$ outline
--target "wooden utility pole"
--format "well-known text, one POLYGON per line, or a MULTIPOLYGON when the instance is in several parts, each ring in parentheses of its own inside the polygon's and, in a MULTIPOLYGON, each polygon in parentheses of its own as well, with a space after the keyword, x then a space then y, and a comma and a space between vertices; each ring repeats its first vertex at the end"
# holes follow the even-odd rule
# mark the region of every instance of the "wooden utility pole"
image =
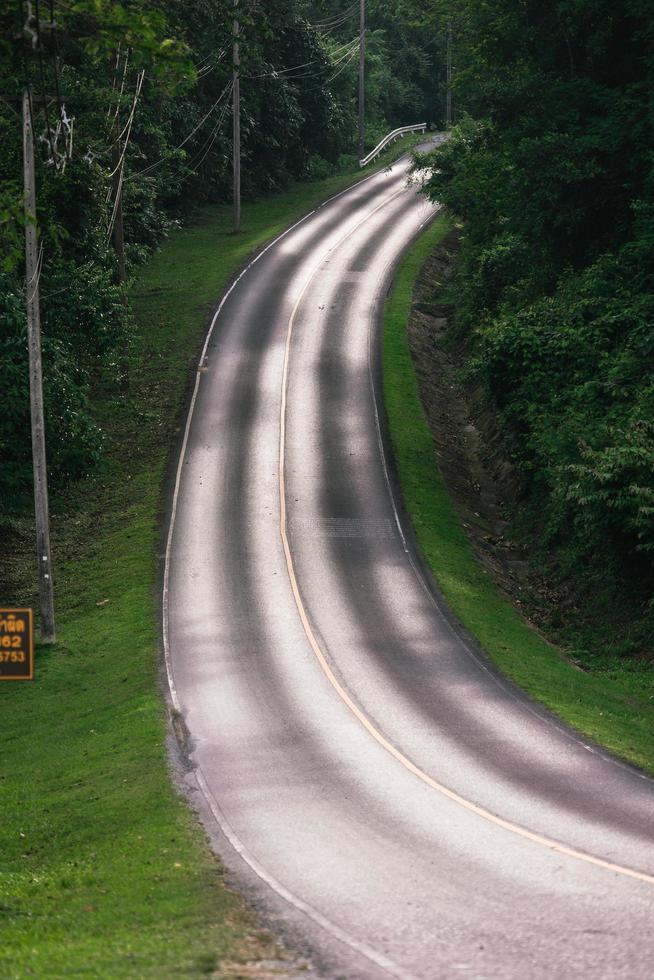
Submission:
POLYGON ((39 581, 41 636, 42 643, 55 643, 54 597, 50 548, 48 493, 43 396, 40 328, 40 302, 39 285, 40 267, 36 218, 36 198, 34 156, 34 138, 32 126, 30 91, 25 89, 22 102, 25 221, 26 290, 32 447, 38 571, 39 581))
POLYGON ((239 233, 241 225, 241 173, 240 118, 240 52, 239 45, 240 25, 237 16, 237 11, 239 0, 234 0, 235 17, 233 24, 234 41, 233 46, 233 180, 233 217, 234 231, 239 233))
POLYGON ((452 105, 452 26, 451 21, 448 24, 447 33, 446 76, 446 129, 451 129, 453 120, 452 105))
POLYGON ((365 0, 360 0, 360 34, 359 57, 359 88, 358 101, 359 127, 359 159, 363 159, 365 155, 365 31, 366 21, 365 0))

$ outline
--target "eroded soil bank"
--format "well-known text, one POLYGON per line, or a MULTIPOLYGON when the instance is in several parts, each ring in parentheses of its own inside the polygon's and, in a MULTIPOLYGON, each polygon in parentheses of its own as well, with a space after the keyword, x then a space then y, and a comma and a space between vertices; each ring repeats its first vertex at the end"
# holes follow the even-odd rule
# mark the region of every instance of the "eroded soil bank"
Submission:
POLYGON ((544 626, 558 616, 574 614, 574 599, 565 600, 528 561, 526 551, 511 537, 510 526, 518 505, 518 481, 507 456, 503 453, 501 436, 493 412, 479 388, 465 381, 467 352, 451 338, 454 309, 440 298, 454 271, 459 248, 459 232, 453 228, 425 262, 415 284, 408 330, 410 348, 424 409, 436 448, 439 466, 452 500, 478 559, 502 591, 518 608, 524 618, 542 634, 549 632, 544 626))

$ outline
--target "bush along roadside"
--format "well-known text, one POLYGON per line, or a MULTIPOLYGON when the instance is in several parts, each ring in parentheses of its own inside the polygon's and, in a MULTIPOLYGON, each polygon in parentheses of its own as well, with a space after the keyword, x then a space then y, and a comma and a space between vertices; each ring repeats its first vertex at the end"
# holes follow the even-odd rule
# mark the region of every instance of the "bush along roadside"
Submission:
MULTIPOLYGON (((35 683, 0 685, 0 817, 3 827, 0 860, 0 974, 4 977, 101 977, 239 976, 254 970, 257 962, 285 957, 227 885, 194 818, 172 788, 166 752, 166 720, 157 682, 158 630, 154 599, 164 472, 178 434, 188 374, 194 368, 209 318, 225 286, 252 253, 326 198, 367 175, 356 170, 243 206, 243 234, 233 235, 231 207, 211 205, 197 211, 186 227, 176 231, 139 274, 129 293, 134 340, 129 349, 130 390, 121 393, 98 376, 92 391, 93 420, 104 432, 105 452, 94 473, 53 497, 53 543, 59 643, 38 650, 35 683)), ((0 527, 15 556, 2 562, 2 598, 18 605, 35 605, 33 523, 30 514, 3 512, 0 527)), ((295 964, 284 958, 279 975, 294 975, 295 964)), ((384 166, 404 149, 397 146, 378 166, 384 166)))
POLYGON ((451 308, 452 292, 443 280, 430 286, 430 294, 414 304, 414 286, 424 265, 449 232, 448 218, 440 216, 408 253, 399 270, 385 309, 383 363, 385 396, 391 440, 404 499, 421 548, 452 611, 498 666, 527 692, 581 732, 633 764, 654 774, 654 671, 650 662, 642 659, 624 659, 600 651, 582 670, 524 619, 525 607, 518 608, 505 594, 487 562, 483 562, 461 520, 445 480, 416 375, 407 328, 413 311, 431 318, 432 335, 425 345, 427 351, 447 342, 441 329, 451 308))

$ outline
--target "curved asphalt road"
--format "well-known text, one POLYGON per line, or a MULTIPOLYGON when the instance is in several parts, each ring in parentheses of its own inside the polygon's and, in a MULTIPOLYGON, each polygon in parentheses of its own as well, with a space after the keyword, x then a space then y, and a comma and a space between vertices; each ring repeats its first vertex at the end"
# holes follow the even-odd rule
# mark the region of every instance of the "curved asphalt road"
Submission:
POLYGON ((244 273, 223 303, 203 358, 178 475, 165 575, 164 633, 173 700, 188 728, 198 804, 221 852, 248 894, 296 948, 307 949, 320 976, 431 978, 647 978, 654 968, 654 783, 582 743, 501 679, 458 635, 421 576, 419 560, 396 512, 379 433, 375 331, 394 265, 434 209, 406 184, 406 160, 327 203, 276 242, 244 273))

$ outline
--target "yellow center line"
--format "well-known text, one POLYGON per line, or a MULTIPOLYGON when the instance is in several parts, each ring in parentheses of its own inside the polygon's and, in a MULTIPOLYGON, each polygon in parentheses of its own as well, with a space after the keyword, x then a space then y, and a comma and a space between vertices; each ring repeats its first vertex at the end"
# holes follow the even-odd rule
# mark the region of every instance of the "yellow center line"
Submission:
MULTIPOLYGON (((342 701, 377 743, 420 781, 470 812, 515 835, 563 855, 654 886, 654 876, 599 858, 527 829, 498 816, 447 788, 417 766, 385 737, 354 701, 337 678, 320 646, 310 622, 299 588, 288 537, 285 479, 285 456, 287 397, 290 350, 296 316, 305 293, 325 260, 326 252, 310 272, 301 289, 288 322, 283 369, 280 414, 279 463, 280 531, 288 574, 295 602, 306 637, 325 676, 342 701)), ((338 248, 375 214, 405 191, 401 190, 391 196, 364 216, 359 223, 330 248, 329 253, 338 248)))

